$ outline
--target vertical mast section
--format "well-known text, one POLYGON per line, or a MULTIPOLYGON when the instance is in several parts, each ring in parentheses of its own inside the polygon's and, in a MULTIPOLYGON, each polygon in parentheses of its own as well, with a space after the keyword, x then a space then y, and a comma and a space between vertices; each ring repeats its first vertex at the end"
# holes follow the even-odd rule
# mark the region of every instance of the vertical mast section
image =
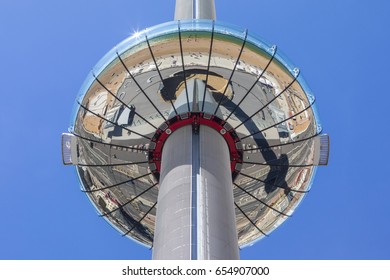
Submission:
POLYGON ((182 260, 239 259, 239 251, 234 206, 233 191, 228 146, 220 133, 208 126, 200 126, 198 133, 194 132, 192 126, 188 125, 178 129, 168 138, 163 148, 161 173, 156 216, 156 224, 153 247, 153 260, 182 260))
POLYGON ((176 0, 175 14, 174 18, 175 20, 196 19, 207 19, 216 20, 216 15, 215 4, 214 0, 176 0))
MULTIPOLYGON (((153 260, 184 260, 197 259, 201 260, 214 259, 239 259, 238 240, 236 226, 233 193, 233 187, 229 147, 220 130, 198 122, 183 126, 169 133, 162 150, 159 184, 158 205, 156 213, 156 224, 153 247, 153 260)), ((188 80, 188 88, 189 98, 192 102, 188 105, 184 90, 174 103, 179 113, 187 114, 187 106, 190 105, 191 111, 195 113, 199 113, 200 104, 204 103, 204 113, 212 115, 217 105, 206 88, 205 103, 202 97, 206 86, 203 81, 196 79, 188 80)), ((219 111, 217 115, 223 115, 219 111)))

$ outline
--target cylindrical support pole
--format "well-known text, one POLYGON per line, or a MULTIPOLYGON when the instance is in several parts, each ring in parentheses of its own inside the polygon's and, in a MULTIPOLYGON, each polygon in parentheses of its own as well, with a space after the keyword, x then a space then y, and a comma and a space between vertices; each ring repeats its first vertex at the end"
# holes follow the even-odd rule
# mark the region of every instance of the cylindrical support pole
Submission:
POLYGON ((209 19, 216 20, 216 15, 215 4, 214 0, 176 0, 175 15, 174 20, 193 19, 209 19))
POLYGON ((199 148, 200 166, 199 170, 196 172, 198 177, 197 184, 197 223, 198 234, 197 238, 198 242, 198 259, 239 259, 239 252, 233 192, 233 186, 229 150, 225 139, 215 129, 205 126, 201 126, 199 130, 199 135, 200 144, 199 148))
POLYGON ((194 133, 191 126, 185 126, 173 132, 165 142, 162 154, 162 163, 160 177, 160 187, 157 206, 156 225, 153 248, 153 259, 239 259, 239 252, 234 209, 232 181, 230 166, 229 149, 224 139, 215 129, 201 125, 198 133, 194 133))

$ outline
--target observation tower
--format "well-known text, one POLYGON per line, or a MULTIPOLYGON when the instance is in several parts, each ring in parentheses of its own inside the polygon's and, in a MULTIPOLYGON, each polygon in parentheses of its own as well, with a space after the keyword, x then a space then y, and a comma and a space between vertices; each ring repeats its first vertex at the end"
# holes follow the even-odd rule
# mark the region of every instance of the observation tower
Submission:
POLYGON ((62 135, 62 149, 64 165, 75 165, 82 190, 87 195, 99 214, 124 236, 153 249, 153 259, 239 259, 239 249, 262 239, 289 218, 311 187, 317 166, 327 165, 329 152, 329 137, 322 133, 313 95, 298 69, 280 51, 275 45, 271 45, 247 30, 216 21, 214 0, 176 0, 175 21, 151 27, 133 35, 117 45, 102 58, 88 75, 76 99, 69 132, 62 135))

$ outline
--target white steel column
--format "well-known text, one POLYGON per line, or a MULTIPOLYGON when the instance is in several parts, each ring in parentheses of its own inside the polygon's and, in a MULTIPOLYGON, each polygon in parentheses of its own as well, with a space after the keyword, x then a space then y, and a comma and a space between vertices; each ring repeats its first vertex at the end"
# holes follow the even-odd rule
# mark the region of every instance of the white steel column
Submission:
POLYGON ((239 259, 239 252, 236 228, 233 198, 233 193, 228 146, 222 136, 212 128, 205 126, 201 126, 198 134, 193 133, 192 126, 186 126, 177 130, 169 136, 163 148, 159 195, 157 204, 156 227, 153 248, 153 259, 239 259))
POLYGON ((170 135, 165 144, 163 149, 161 170, 160 175, 160 184, 157 207, 155 232, 153 246, 153 259, 182 259, 187 260, 191 259, 191 212, 192 162, 192 126, 187 126, 179 129, 170 135))
POLYGON ((222 136, 214 129, 206 126, 201 126, 199 131, 200 149, 200 168, 197 183, 197 208, 198 232, 197 236, 198 252, 198 259, 239 259, 239 251, 233 197, 233 189, 232 176, 230 166, 230 159, 229 150, 226 142, 222 136))
POLYGON ((174 20, 193 19, 211 19, 215 20, 216 16, 215 5, 214 0, 176 0, 175 15, 174 20))

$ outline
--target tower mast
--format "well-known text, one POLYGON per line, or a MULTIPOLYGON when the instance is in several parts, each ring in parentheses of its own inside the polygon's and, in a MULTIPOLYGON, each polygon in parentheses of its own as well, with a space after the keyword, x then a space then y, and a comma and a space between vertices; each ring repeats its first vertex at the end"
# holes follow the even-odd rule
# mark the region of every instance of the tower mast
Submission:
MULTIPOLYGON (((228 145, 221 134, 212 128, 205 125, 199 125, 199 120, 195 117, 193 122, 174 131, 165 142, 162 152, 159 195, 156 216, 156 224, 153 248, 153 259, 189 259, 194 260, 217 259, 239 259, 239 251, 234 208, 232 173, 230 167, 230 157, 228 145)), ((187 81, 191 112, 188 112, 186 95, 184 91, 175 102, 175 106, 180 114, 213 114, 218 106, 207 89, 205 94, 205 84, 203 80, 193 79, 187 81), (205 103, 204 110, 200 111, 203 102, 205 103)), ((218 110, 217 116, 222 117, 222 113, 218 110)))
MULTIPOLYGON (((212 129, 208 127, 201 126, 197 129, 194 124, 185 126, 173 133, 164 145, 161 166, 160 186, 156 219, 156 226, 153 250, 153 259, 239 259, 238 241, 235 220, 233 196, 233 185, 230 167, 229 149, 223 137, 212 129)), ((215 19, 215 7, 214 0, 176 0, 175 20, 198 19, 215 19)), ((191 103, 191 112, 198 112, 203 102, 202 98, 205 86, 203 81, 195 79, 188 82, 189 96, 191 103)), ((206 97, 208 105, 203 112, 212 114, 216 107, 208 91, 206 97)), ((183 93, 175 103, 175 107, 179 109, 188 110, 186 100, 183 93)))
POLYGON ((214 0, 176 0, 175 14, 174 18, 175 20, 192 19, 208 19, 215 20, 216 16, 215 5, 214 0))

